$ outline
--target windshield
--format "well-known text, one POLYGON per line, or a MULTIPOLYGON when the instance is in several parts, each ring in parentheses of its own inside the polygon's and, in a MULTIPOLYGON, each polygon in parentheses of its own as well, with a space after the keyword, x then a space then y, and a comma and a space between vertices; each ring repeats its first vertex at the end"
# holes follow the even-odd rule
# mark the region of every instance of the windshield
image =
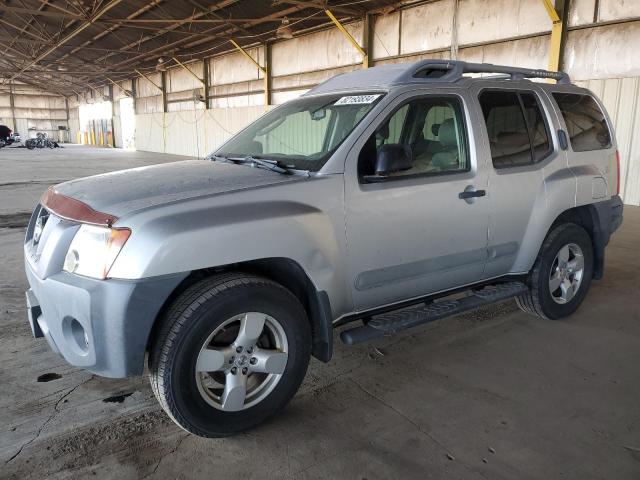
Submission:
POLYGON ((318 171, 324 164, 339 145, 382 97, 381 93, 374 94, 340 95, 328 95, 298 99, 284 105, 266 114, 226 143, 215 155, 222 157, 251 157, 275 160, 288 167, 301 170, 318 171))

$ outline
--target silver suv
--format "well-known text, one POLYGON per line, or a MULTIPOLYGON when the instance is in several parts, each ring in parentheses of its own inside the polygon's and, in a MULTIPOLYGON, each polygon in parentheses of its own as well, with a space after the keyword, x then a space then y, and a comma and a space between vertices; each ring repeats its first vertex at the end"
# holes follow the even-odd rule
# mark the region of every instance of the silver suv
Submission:
POLYGON ((325 362, 332 357, 333 328, 351 323, 340 335, 345 344, 354 344, 512 297, 523 310, 548 319, 565 318, 579 307, 593 280, 603 276, 605 245, 622 220, 618 158, 611 123, 601 103, 588 90, 572 85, 565 73, 428 59, 417 63, 388 65, 336 76, 306 94, 267 113, 224 144, 205 161, 185 161, 106 174, 63 183, 45 192, 29 223, 24 248, 30 290, 26 293, 31 329, 73 365, 107 377, 142 375, 146 356, 152 388, 166 413, 183 429, 207 437, 228 435, 253 427, 283 408, 301 385, 311 355, 325 362), (531 82, 530 78, 554 79, 558 83, 531 82))

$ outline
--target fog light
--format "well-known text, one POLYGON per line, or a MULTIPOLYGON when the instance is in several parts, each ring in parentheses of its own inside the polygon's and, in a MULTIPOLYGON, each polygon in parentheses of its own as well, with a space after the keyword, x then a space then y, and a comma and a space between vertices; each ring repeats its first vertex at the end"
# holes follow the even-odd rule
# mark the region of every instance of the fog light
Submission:
POLYGON ((65 317, 63 325, 63 330, 67 341, 76 353, 83 356, 89 352, 90 341, 87 333, 83 326, 75 318, 69 317, 65 317))

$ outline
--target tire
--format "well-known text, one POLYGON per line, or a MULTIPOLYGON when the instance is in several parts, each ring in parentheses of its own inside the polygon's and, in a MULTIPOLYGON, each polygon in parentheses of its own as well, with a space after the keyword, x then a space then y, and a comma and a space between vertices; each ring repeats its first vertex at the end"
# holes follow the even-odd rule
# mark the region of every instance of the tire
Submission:
POLYGON ((31 139, 30 139, 25 142, 25 146, 30 150, 31 150, 35 149, 36 145, 35 141, 34 141, 31 139))
POLYGON ((533 268, 529 275, 529 291, 516 298, 516 302, 521 310, 546 319, 556 320, 564 318, 570 315, 577 309, 584 299, 589 289, 593 273, 593 248, 591 238, 584 228, 571 222, 555 227, 547 236, 541 248, 533 268), (579 282, 577 279, 580 262, 582 267, 579 282), (569 262, 563 261, 568 250, 569 262), (559 286, 552 291, 559 281, 559 286))
POLYGON ((189 287, 173 301, 163 316, 149 352, 150 382, 160 404, 173 421, 186 431, 204 437, 223 437, 253 428, 285 407, 298 389, 306 373, 311 351, 311 328, 304 308, 292 293, 280 285, 266 278, 242 273, 228 273, 204 279, 189 287), (243 382, 246 386, 246 396, 235 396, 241 388, 230 388, 243 382), (253 336, 259 341, 241 341, 253 336), (214 349, 215 356, 207 356, 214 349))

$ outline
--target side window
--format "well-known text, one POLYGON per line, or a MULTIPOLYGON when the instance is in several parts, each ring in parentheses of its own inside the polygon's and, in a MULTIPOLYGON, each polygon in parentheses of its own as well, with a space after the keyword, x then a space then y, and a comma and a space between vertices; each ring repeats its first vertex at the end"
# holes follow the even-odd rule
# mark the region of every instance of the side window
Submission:
POLYGON ((553 95, 561 111, 564 118, 573 151, 578 152, 611 148, 611 135, 604 114, 596 102, 591 96, 587 95, 564 93, 555 92, 553 95))
POLYGON ((545 158, 551 152, 551 145, 546 125, 541 108, 534 94, 530 93, 520 93, 525 113, 526 120, 530 130, 531 139, 534 158, 534 162, 538 162, 545 158))
POLYGON ((381 151, 392 147, 405 152, 408 161, 403 167, 395 171, 388 172, 385 176, 392 177, 404 177, 468 171, 470 167, 465 126, 461 101, 456 97, 435 97, 429 96, 413 100, 399 107, 386 121, 381 124, 363 148, 359 156, 359 173, 362 178, 376 173, 376 161, 381 151))
POLYGON ((481 93, 479 99, 486 124, 493 164, 495 168, 503 168, 525 166, 544 159, 551 152, 551 145, 549 140, 548 131, 542 111, 534 93, 511 91, 495 91, 489 90, 481 93))

